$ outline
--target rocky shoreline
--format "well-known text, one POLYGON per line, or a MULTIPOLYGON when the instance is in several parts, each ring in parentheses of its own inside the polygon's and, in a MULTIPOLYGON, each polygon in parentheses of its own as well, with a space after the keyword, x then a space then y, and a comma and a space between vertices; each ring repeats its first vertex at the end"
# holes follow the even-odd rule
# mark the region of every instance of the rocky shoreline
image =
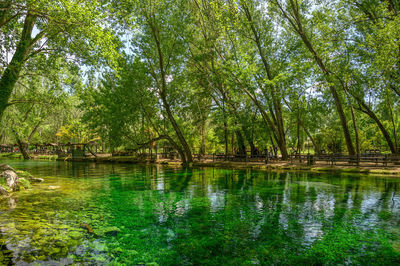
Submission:
POLYGON ((44 180, 41 178, 35 178, 29 173, 25 171, 17 170, 14 169, 10 166, 6 164, 0 164, 0 196, 7 196, 11 193, 31 188, 31 183, 43 182, 44 180))

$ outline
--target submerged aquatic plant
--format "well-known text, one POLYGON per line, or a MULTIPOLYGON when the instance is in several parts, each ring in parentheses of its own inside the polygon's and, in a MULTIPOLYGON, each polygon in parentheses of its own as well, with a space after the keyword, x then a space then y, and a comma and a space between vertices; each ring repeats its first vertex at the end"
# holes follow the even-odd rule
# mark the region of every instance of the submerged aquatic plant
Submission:
POLYGON ((397 222, 400 215, 396 204, 400 199, 392 192, 396 192, 398 180, 373 177, 368 179, 357 176, 334 176, 330 174, 290 173, 271 173, 243 170, 201 169, 174 169, 148 166, 104 165, 50 162, 27 162, 26 167, 36 176, 45 177, 45 182, 17 194, 14 210, 10 210, 6 202, 0 203, 0 243, 3 248, 0 252, 0 263, 41 262, 118 265, 135 264, 162 265, 193 264, 197 265, 244 264, 398 264, 400 260, 398 247, 400 229, 397 222))

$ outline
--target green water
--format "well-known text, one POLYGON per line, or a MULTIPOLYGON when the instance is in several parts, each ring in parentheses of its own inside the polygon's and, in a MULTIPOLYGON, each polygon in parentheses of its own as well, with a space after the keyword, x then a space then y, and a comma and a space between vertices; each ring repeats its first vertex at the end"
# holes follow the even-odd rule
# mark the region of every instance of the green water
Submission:
POLYGON ((36 185, 28 191, 20 192, 12 198, 0 201, 0 264, 5 265, 33 263, 48 265, 133 265, 137 264, 184 265, 315 264, 357 264, 376 265, 400 263, 400 180, 386 177, 374 177, 351 175, 296 173, 277 173, 247 170, 201 169, 177 169, 154 166, 66 163, 62 162, 14 161, 3 161, 16 168, 29 171, 35 176, 44 178, 46 182, 36 185), (92 234, 81 224, 88 224, 93 230, 92 234))

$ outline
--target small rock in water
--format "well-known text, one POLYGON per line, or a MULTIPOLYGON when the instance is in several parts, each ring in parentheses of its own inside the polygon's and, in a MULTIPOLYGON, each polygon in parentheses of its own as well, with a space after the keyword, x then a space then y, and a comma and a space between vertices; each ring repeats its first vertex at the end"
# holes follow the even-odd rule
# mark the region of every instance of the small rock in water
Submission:
POLYGON ((14 171, 10 170, 5 170, 0 174, 0 178, 4 178, 8 187, 13 191, 17 189, 18 185, 18 177, 16 173, 14 171))
POLYGON ((16 173, 17 173, 19 177, 23 177, 27 179, 31 182, 42 182, 45 180, 41 178, 36 178, 28 172, 27 171, 17 170, 16 173))
POLYGON ((48 189, 52 189, 52 190, 60 188, 60 186, 49 186, 48 189))
POLYGON ((29 181, 34 182, 39 182, 37 183, 42 182, 45 180, 41 178, 30 177, 29 179, 28 177, 29 181))

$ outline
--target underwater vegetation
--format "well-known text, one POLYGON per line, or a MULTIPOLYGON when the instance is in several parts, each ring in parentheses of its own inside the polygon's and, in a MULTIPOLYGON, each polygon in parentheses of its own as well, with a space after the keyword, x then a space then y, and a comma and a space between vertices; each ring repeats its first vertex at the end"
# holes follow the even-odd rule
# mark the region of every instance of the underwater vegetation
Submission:
POLYGON ((68 163, 62 162, 20 162, 15 163, 16 168, 26 170, 45 181, 17 193, 14 198, 3 199, 0 203, 0 264, 15 264, 23 262, 74 264, 119 265, 145 264, 150 265, 208 265, 231 264, 237 265, 260 264, 294 264, 305 265, 361 264, 376 265, 400 263, 400 212, 399 181, 393 178, 307 173, 280 173, 245 170, 178 168, 168 168, 156 166, 68 163))

